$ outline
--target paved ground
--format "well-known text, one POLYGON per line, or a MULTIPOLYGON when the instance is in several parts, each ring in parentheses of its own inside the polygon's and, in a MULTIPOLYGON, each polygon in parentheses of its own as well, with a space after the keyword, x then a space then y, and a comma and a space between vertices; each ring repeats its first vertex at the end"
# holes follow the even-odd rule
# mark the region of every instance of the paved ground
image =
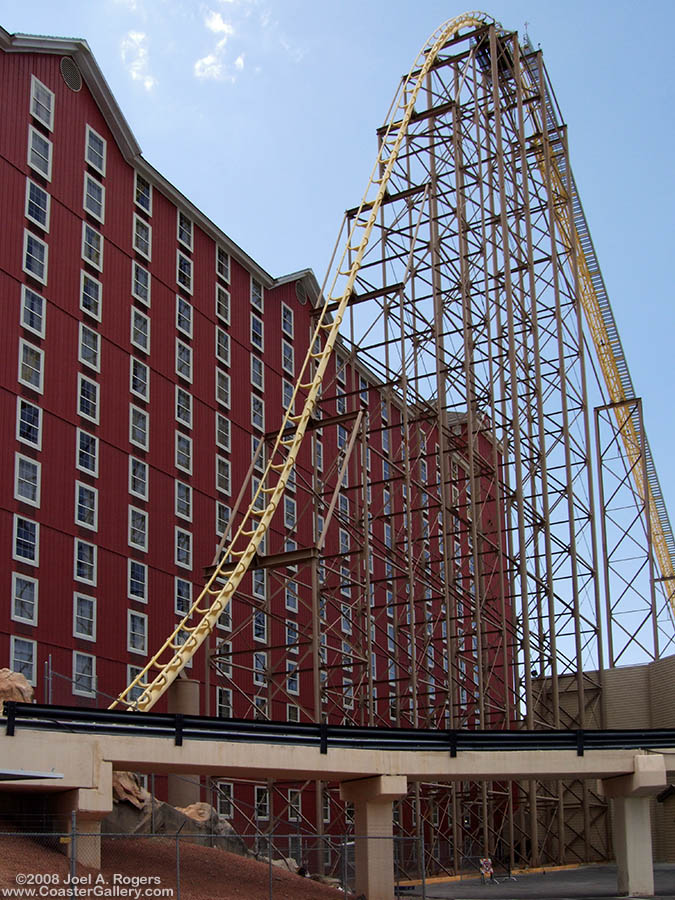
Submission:
MULTIPOLYGON (((479 879, 430 884, 426 886, 426 900, 526 900, 531 897, 540 900, 593 900, 598 897, 613 900, 617 897, 616 866, 589 866, 578 869, 556 871, 518 876, 516 881, 504 880, 497 874, 498 884, 481 884, 479 879)), ((675 864, 656 864, 655 869, 655 899, 675 897, 675 864)), ((424 897, 421 885, 411 890, 401 890, 399 897, 424 897)))

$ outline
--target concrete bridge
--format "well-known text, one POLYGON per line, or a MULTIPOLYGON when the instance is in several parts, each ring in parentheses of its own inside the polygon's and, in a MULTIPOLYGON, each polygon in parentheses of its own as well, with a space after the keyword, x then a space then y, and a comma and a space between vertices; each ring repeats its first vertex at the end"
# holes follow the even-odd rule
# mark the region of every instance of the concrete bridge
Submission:
MULTIPOLYGON (((446 749, 395 749, 326 745, 326 741, 299 742, 292 726, 278 725, 276 736, 254 735, 255 723, 245 723, 250 733, 231 739, 199 733, 200 737, 183 736, 183 717, 176 717, 176 729, 163 736, 143 725, 136 715, 116 714, 125 723, 118 730, 89 728, 84 733, 52 732, 60 724, 39 722, 39 715, 15 728, 13 722, 0 737, 0 755, 4 769, 60 772, 64 778, 0 783, 0 791, 58 792, 57 809, 65 818, 73 809, 93 837, 78 841, 78 849, 90 861, 100 858, 99 821, 112 810, 112 770, 254 779, 317 780, 340 783, 342 798, 354 804, 356 844, 356 889, 370 900, 392 900, 394 894, 393 841, 367 839, 392 837, 394 801, 406 795, 410 782, 447 782, 467 780, 597 779, 606 797, 614 799, 614 843, 617 858, 619 892, 641 897, 653 895, 653 881, 649 797, 667 786, 667 772, 675 772, 675 732, 658 732, 662 739, 671 738, 665 746, 645 749, 601 749, 461 750, 454 755, 446 749), (287 731, 287 743, 279 743, 281 731, 287 731)), ((521 732, 503 732, 500 743, 521 737, 521 732)), ((98 711, 79 710, 80 717, 98 711)), ((61 728, 70 728, 60 717, 61 728)))

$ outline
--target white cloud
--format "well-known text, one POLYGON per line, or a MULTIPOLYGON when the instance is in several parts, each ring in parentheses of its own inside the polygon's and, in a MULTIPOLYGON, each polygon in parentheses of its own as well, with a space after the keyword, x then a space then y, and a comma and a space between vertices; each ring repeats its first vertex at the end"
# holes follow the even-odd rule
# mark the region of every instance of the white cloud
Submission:
POLYGON ((236 69, 241 70, 239 71, 243 70, 244 66, 244 55, 242 52, 237 58, 234 63, 236 69))
POLYGON ((122 60, 133 80, 141 81, 146 90, 150 90, 157 84, 157 80, 149 73, 149 62, 147 42, 147 35, 142 32, 130 30, 122 40, 120 47, 122 60))
MULTIPOLYGON (((220 38, 213 49, 203 57, 197 60, 194 65, 194 74, 196 78, 203 79, 236 81, 235 76, 232 71, 232 64, 228 65, 225 56, 227 43, 231 37, 235 35, 235 28, 231 23, 225 20, 220 12, 208 8, 204 17, 204 26, 212 33, 220 38)), ((233 66, 236 71, 241 71, 244 67, 244 55, 242 52, 234 62, 233 66)), ((229 3, 237 4, 240 0, 224 0, 229 3)))
POLYGON ((214 54, 210 54, 194 62, 194 73, 197 78, 219 80, 223 77, 223 65, 219 58, 214 54))
POLYGON ((234 29, 230 23, 224 21, 220 13, 210 10, 204 21, 205 26, 211 31, 216 34, 222 33, 225 37, 225 40, 234 33, 234 29))

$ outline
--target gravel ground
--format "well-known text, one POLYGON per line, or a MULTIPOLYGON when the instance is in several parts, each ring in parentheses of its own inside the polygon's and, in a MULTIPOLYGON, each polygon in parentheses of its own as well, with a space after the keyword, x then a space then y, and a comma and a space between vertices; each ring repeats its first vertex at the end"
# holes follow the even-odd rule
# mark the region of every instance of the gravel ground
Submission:
MULTIPOLYGON (((145 890, 159 887, 173 889, 173 894, 164 895, 176 897, 176 841, 171 839, 121 839, 104 839, 101 875, 106 881, 96 883, 97 871, 83 867, 78 868, 78 875, 91 879, 78 885, 86 891, 78 895, 86 900, 97 897, 94 888, 98 886, 106 889, 139 887, 141 894, 100 893, 98 896, 140 900, 151 895, 145 890), (160 879, 151 881, 142 878, 160 879)), ((269 865, 220 850, 180 841, 180 900, 269 900, 269 865)), ((0 897, 19 896, 6 890, 17 886, 17 873, 51 874, 59 879, 57 890, 40 885, 36 889, 35 897, 53 897, 68 896, 63 892, 69 869, 68 860, 57 850, 53 839, 38 842, 26 837, 0 836, 0 897)), ((343 897, 342 892, 273 866, 273 900, 336 900, 343 897)))

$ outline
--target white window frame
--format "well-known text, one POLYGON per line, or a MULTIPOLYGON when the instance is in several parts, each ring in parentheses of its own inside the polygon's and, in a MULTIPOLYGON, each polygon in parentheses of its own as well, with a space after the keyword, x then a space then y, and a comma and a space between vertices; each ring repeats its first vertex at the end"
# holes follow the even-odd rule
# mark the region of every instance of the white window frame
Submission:
POLYGON ((151 319, 141 311, 132 306, 130 318, 130 343, 135 347, 148 355, 150 354, 151 326, 151 319), (134 337, 134 325, 136 320, 143 321, 147 327, 146 334, 146 344, 145 346, 134 337))
POLYGON ((146 511, 130 505, 128 507, 128 546, 133 547, 144 552, 147 552, 148 542, 148 514, 146 511), (143 519, 144 525, 143 532, 144 538, 143 543, 137 543, 132 541, 132 528, 133 514, 137 514, 143 519))
POLYGON ((292 341, 294 337, 294 313, 292 308, 282 301, 281 306, 281 330, 284 335, 292 341), (287 326, 290 321, 290 327, 287 326))
POLYGON ((265 376, 265 365, 263 361, 254 354, 250 354, 250 378, 252 386, 264 392, 265 376), (255 371, 258 365, 259 367, 259 373, 255 371), (260 377, 258 381, 258 373, 260 377))
POLYGON ((104 225, 105 219, 105 186, 88 172, 85 171, 83 181, 83 208, 88 215, 90 215, 100 223, 104 225), (101 191, 100 204, 100 212, 91 208, 87 203, 91 196, 93 201, 97 206, 99 201, 94 198, 89 192, 89 184, 95 185, 101 191))
POLYGON ((147 655, 148 641, 148 614, 135 610, 127 609, 127 652, 134 653, 140 655, 147 655), (134 647, 132 643, 132 634, 140 634, 143 639, 143 643, 142 647, 134 647), (144 624, 142 631, 132 631, 132 623, 133 619, 137 619, 144 624))
POLYGON ((76 536, 74 540, 73 578, 75 581, 93 586, 97 586, 97 546, 76 536), (91 549, 91 564, 93 571, 93 577, 90 579, 78 575, 78 550, 80 545, 91 549))
POLYGON ((92 642, 96 642, 97 638, 97 605, 96 598, 85 594, 76 590, 73 594, 73 630, 72 628, 73 637, 92 642), (92 615, 91 619, 92 625, 92 633, 88 634, 77 630, 78 608, 77 602, 79 598, 91 602, 92 615))
POLYGON ((96 657, 91 654, 82 653, 81 651, 74 650, 72 660, 72 692, 74 695, 92 697, 96 695, 96 657), (91 660, 91 674, 92 690, 87 690, 77 687, 77 677, 78 679, 77 663, 78 659, 87 660, 91 660))
POLYGON ((250 338, 251 346, 258 352, 264 352, 264 323, 262 317, 251 311, 250 318, 250 338), (259 337, 260 343, 257 342, 258 338, 253 326, 255 321, 260 326, 259 333, 260 331, 259 337))
POLYGON ((192 394, 179 384, 175 386, 175 420, 191 430, 193 422, 193 399, 192 394), (184 397, 188 399, 187 404, 182 404, 178 401, 184 397), (186 416, 178 415, 180 410, 186 410, 186 416))
POLYGON ((270 817, 270 801, 269 790, 267 786, 262 786, 256 785, 254 796, 254 817, 256 821, 267 821, 270 817))
POLYGON ((221 536, 224 534, 231 517, 231 510, 228 505, 219 500, 216 500, 215 508, 216 510, 216 535, 221 536))
POLYGON ((267 684, 267 651, 253 651, 253 685, 266 686, 267 684))
POLYGON ((219 454, 216 454, 216 489, 227 496, 231 495, 231 465, 229 460, 219 454))
POLYGON ((101 341, 100 334, 83 322, 79 322, 78 327, 78 358, 79 362, 96 372, 100 372, 101 341), (94 336, 94 361, 86 358, 83 353, 84 339, 85 336, 94 336))
POLYGON ((193 449, 191 437, 176 430, 175 437, 175 467, 181 471, 191 475, 192 473, 192 464, 193 456, 192 451, 193 449), (180 441, 186 441, 189 448, 189 465, 187 466, 181 464, 180 465, 178 451, 180 441))
POLYGON ((131 495, 143 500, 148 500, 148 476, 149 468, 148 463, 129 454, 128 479, 128 491, 131 495), (141 480, 134 471, 135 464, 144 468, 144 476, 141 480), (142 482, 144 489, 142 492, 135 488, 136 482, 142 482))
POLYGON ((12 587, 11 620, 34 626, 38 624, 39 583, 38 579, 20 573, 12 572, 12 587), (32 585, 33 597, 31 601, 33 608, 33 613, 31 617, 24 616, 17 612, 17 602, 22 603, 28 602, 20 597, 18 593, 18 584, 20 580, 32 585))
POLYGON ((36 687, 37 655, 37 641, 21 636, 10 636, 10 669, 24 675, 29 684, 36 687), (28 675, 25 669, 17 664, 16 650, 16 646, 18 642, 30 645, 32 657, 31 668, 28 675))
POLYGON ((150 441, 149 435, 150 427, 150 419, 148 411, 144 410, 132 403, 129 403, 129 442, 133 445, 146 451, 149 449, 150 441), (134 424, 135 414, 145 419, 145 440, 142 442, 134 437, 134 424))
POLYGON ((175 525, 174 536, 174 561, 176 565, 187 570, 192 570, 193 538, 192 533, 181 527, 175 525), (181 560, 179 551, 187 553, 187 561, 181 560), (187 547, 181 547, 180 542, 180 538, 187 539, 187 547))
POLYGON ((44 351, 24 339, 19 339, 19 365, 17 379, 23 385, 38 393, 42 394, 44 387, 44 351), (35 352, 39 361, 39 368, 28 367, 30 371, 36 371, 38 374, 37 385, 26 378, 22 377, 22 373, 24 364, 24 351, 27 349, 35 352))
POLYGON ((177 337, 175 349, 175 371, 177 376, 192 384, 193 376, 193 350, 191 346, 177 337), (186 371, 181 371, 181 366, 185 367, 186 371))
POLYGON ((193 261, 178 249, 177 248, 176 265, 176 281, 177 285, 191 295, 193 292, 193 261), (187 266, 184 270, 186 273, 182 281, 180 277, 181 273, 181 263, 186 263, 187 266), (187 269, 189 269, 189 276, 187 273, 187 269))
POLYGON ((32 566, 39 567, 40 535, 40 523, 19 514, 15 513, 13 517, 12 557, 14 560, 22 562, 32 566), (26 522, 35 527, 34 528, 35 539, 34 544, 34 557, 30 557, 19 555, 17 551, 18 530, 20 521, 26 522))
POLYGON ((218 245, 216 245, 216 274, 227 283, 230 284, 231 270, 231 262, 229 253, 225 249, 218 245), (221 263, 221 259, 224 260, 224 264, 221 263))
POLYGON ((193 603, 193 598, 192 582, 189 580, 180 576, 174 576, 174 611, 176 615, 183 617, 187 615, 193 603), (187 585, 188 589, 187 595, 184 597, 180 595, 178 589, 179 583, 182 585, 187 585), (179 599, 186 604, 185 609, 181 608, 181 604, 179 603, 179 599))
POLYGON ((229 290, 222 285, 217 283, 215 287, 215 309, 216 317, 226 325, 230 325, 231 296, 229 290))
POLYGON ((282 337, 281 346, 282 344, 282 370, 293 377, 295 376, 295 360, 294 347, 289 341, 282 337), (287 364, 287 356, 289 359, 291 363, 287 364))
POLYGON ((81 270, 80 287, 80 309, 87 315, 92 317, 97 321, 101 322, 102 291, 103 287, 100 281, 84 270, 81 270), (94 312, 86 306, 84 301, 85 293, 85 282, 92 282, 97 286, 98 294, 96 302, 96 309, 94 312))
POLYGON ((192 487, 184 482, 176 479, 174 483, 175 503, 175 516, 189 522, 192 522, 192 487), (187 511, 181 510, 181 504, 187 504, 187 511), (183 497, 179 496, 182 492, 186 495, 183 497))
POLYGON ((217 446, 228 453, 231 451, 231 422, 229 418, 222 413, 216 410, 215 415, 215 441, 217 446))
POLYGON ((135 559, 129 557, 127 571, 127 595, 130 600, 146 604, 148 600, 148 568, 147 564, 135 559), (132 580, 138 581, 138 579, 132 579, 132 570, 133 566, 141 567, 144 573, 143 586, 143 595, 131 592, 131 586, 132 580))
MULTIPOLYGON (((53 155, 53 142, 33 126, 29 125, 28 135, 27 162, 28 166, 47 180, 51 182, 53 155), (33 160, 33 142, 36 138, 40 141, 44 141, 47 146, 46 170, 40 165, 36 164, 33 160)), ((36 153, 36 157, 43 159, 43 157, 36 153)))
POLYGON ((131 292, 132 296, 147 307, 151 307, 151 299, 152 279, 150 271, 141 265, 136 260, 132 260, 131 271, 131 292), (141 280, 137 277, 139 273, 143 273, 147 277, 147 281, 144 285, 141 280))
POLYGON ((150 369, 149 365, 133 356, 130 356, 129 387, 130 393, 143 401, 148 402, 150 398, 150 369), (144 375, 144 379, 137 378, 136 367, 138 366, 145 370, 144 375), (135 380, 140 381, 145 385, 144 391, 140 391, 134 384, 135 380))
POLYGON ((252 392, 251 397, 251 426, 257 429, 264 433, 265 427, 265 407, 264 400, 252 392), (260 422, 256 421, 259 417, 260 422), (255 411, 257 407, 258 411, 256 413, 255 411))
POLYGON ((132 237, 132 243, 133 249, 145 259, 150 262, 152 258, 152 225, 143 218, 134 212, 133 216, 132 237), (139 242, 139 231, 147 230, 147 241, 144 235, 139 242), (144 248, 147 243, 147 250, 144 248))
MULTIPOLYGON (((78 526, 92 531, 96 531, 98 526, 98 492, 97 488, 76 480, 75 483, 75 504, 74 521, 78 526), (82 504, 80 502, 80 491, 88 492, 92 492, 93 503, 91 507, 93 514, 93 522, 90 523, 79 518, 79 509, 82 504)), ((89 510, 90 506, 86 506, 85 509, 89 510)))
POLYGON ((39 228, 46 233, 49 232, 51 201, 51 196, 44 188, 27 177, 26 182, 25 217, 39 228), (44 208, 45 218, 44 222, 30 214, 31 200, 31 187, 42 193, 46 199, 46 204, 44 208))
POLYGON ((224 365, 229 367, 231 355, 230 350, 230 336, 228 332, 217 326, 215 330, 215 353, 216 359, 224 365))
POLYGON ((104 242, 103 235, 99 232, 89 223, 83 219, 82 228, 82 241, 81 256, 84 261, 101 273, 103 270, 104 242), (99 257, 97 262, 84 252, 88 246, 95 246, 87 243, 87 234, 90 230, 98 239, 98 247, 95 249, 99 257))
POLYGON ((89 165, 102 176, 105 177, 106 171, 107 141, 87 123, 85 134, 85 162, 89 165), (93 161, 90 155, 90 150, 92 150, 91 141, 93 135, 102 142, 102 164, 93 161))
POLYGON ((40 508, 41 480, 41 463, 38 461, 19 453, 15 453, 14 492, 14 498, 20 502, 27 504, 36 508, 40 508), (20 493, 19 488, 20 481, 19 477, 22 462, 35 468, 35 478, 34 482, 35 488, 35 498, 31 499, 20 493))
MULTIPOLYGON (((152 216, 153 187, 150 181, 143 176, 139 172, 135 171, 134 186, 134 202, 138 207, 146 212, 148 216, 152 216), (148 204, 147 206, 140 202, 139 201, 139 187, 138 182, 140 178, 148 188, 148 204)), ((144 192, 141 196, 145 196, 144 192)))
POLYGON ((22 270, 30 277, 42 284, 47 286, 48 272, 48 264, 49 248, 48 244, 28 229, 24 229, 23 255, 22 258, 22 270), (41 259, 31 253, 30 259, 37 259, 41 266, 40 272, 37 272, 29 267, 28 260, 29 242, 34 241, 41 247, 43 254, 41 259))
POLYGON ((193 334, 193 309, 192 305, 186 298, 179 294, 176 294, 176 326, 177 330, 189 338, 192 338, 193 334), (181 309, 182 304, 189 309, 189 316, 185 316, 181 309), (186 318, 189 320, 189 328, 185 328, 181 321, 186 318))
POLYGON ((193 251, 194 237, 194 224, 192 219, 185 213, 181 209, 177 208, 176 233, 177 241, 184 247, 190 251, 193 251), (182 230, 189 231, 189 240, 186 240, 181 234, 182 230), (182 228, 182 218, 189 226, 189 228, 182 228))
POLYGON ((45 298, 27 285, 22 285, 21 302, 21 326, 41 338, 45 338, 46 328, 46 320, 47 302, 45 298), (29 294, 31 298, 38 298, 40 302, 40 310, 39 314, 35 313, 28 304, 28 300, 29 294), (39 320, 40 327, 38 328, 31 324, 31 318, 35 318, 39 320))
POLYGON ((35 118, 50 131, 53 131, 55 104, 55 94, 41 81, 33 74, 31 74, 30 115, 35 118), (46 92, 49 98, 49 105, 41 104, 46 106, 48 113, 46 119, 41 113, 37 112, 35 107, 39 102, 36 95, 38 88, 46 92))
POLYGON ((230 375, 217 367, 215 371, 216 385, 216 402, 228 410, 230 408, 231 400, 231 382, 230 375))
POLYGON ((264 313, 264 287, 261 282, 251 276, 250 281, 250 300, 252 307, 260 312, 261 314, 264 313))

